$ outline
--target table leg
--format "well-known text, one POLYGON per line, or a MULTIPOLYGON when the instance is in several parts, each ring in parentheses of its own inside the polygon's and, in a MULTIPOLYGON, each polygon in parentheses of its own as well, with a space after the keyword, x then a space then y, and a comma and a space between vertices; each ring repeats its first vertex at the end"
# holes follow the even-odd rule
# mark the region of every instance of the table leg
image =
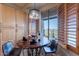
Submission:
POLYGON ((38 52, 38 48, 35 49, 36 55, 37 56, 38 55, 37 52, 38 52))
POLYGON ((23 57, 24 55, 24 49, 22 49, 23 53, 23 57))
POLYGON ((28 56, 30 56, 31 55, 29 50, 30 50, 28 47, 27 51, 28 49, 27 53, 28 51, 28 56))
POLYGON ((33 49, 31 49, 32 55, 33 57, 33 49))
POLYGON ((41 53, 42 47, 40 47, 38 51, 38 55, 42 54, 41 53))
POLYGON ((29 55, 29 49, 27 49, 28 57, 29 55))

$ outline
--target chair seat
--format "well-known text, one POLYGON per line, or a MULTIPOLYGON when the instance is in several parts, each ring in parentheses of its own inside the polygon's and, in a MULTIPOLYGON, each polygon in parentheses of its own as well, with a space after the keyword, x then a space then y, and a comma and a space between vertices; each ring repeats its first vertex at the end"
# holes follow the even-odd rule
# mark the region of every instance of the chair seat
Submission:
POLYGON ((50 49, 52 48, 45 46, 47 47, 44 47, 45 54, 46 53, 52 53, 56 52, 56 49, 50 49))
POLYGON ((19 56, 21 52, 21 49, 19 48, 14 48, 9 55, 10 56, 19 56))

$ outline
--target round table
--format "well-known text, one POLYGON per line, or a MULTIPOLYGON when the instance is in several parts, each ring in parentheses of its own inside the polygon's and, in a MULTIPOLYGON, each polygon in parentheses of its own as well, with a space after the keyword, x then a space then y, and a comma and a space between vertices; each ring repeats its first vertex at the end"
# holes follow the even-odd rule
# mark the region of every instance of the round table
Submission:
MULTIPOLYGON (((22 48, 22 50, 26 49, 30 50, 28 49, 31 49, 32 53, 33 56, 33 51, 35 48, 36 52, 36 56, 37 54, 38 48, 40 48, 40 49, 45 46, 49 44, 50 43, 43 44, 43 42, 38 42, 34 44, 30 44, 30 42, 28 41, 23 41, 21 40, 16 43, 17 48, 22 48)), ((29 52, 28 50, 28 54, 29 56, 29 52)), ((24 52, 23 53, 24 55, 24 52)))

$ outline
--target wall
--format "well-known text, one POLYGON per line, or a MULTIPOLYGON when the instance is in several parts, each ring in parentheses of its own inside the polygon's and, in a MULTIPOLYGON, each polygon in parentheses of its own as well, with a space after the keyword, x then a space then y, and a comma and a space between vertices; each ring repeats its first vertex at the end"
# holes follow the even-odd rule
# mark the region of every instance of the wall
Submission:
POLYGON ((26 32, 27 32, 27 28, 26 28, 27 26, 26 25, 27 25, 27 21, 26 20, 27 20, 26 13, 21 11, 20 10, 10 7, 3 4, 0 4, 0 55, 4 55, 2 54, 2 46, 5 42, 7 42, 7 41, 12 41, 14 44, 16 41, 21 40, 23 36, 26 36, 27 33, 26 32), (26 29, 26 30, 25 30, 26 29))

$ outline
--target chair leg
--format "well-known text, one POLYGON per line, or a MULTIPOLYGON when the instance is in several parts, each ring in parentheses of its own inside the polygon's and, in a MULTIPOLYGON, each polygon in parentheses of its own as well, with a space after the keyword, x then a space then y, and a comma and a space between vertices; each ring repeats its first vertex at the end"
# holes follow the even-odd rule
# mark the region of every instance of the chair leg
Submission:
POLYGON ((29 57, 31 54, 29 50, 31 49, 27 49, 28 55, 29 57))
POLYGON ((40 56, 42 48, 38 48, 37 50, 37 54, 40 56))
POLYGON ((47 56, 46 52, 45 55, 46 56, 47 56))
POLYGON ((47 53, 44 52, 44 56, 47 56, 47 53))
POLYGON ((36 47, 35 52, 35 56, 39 55, 37 54, 38 50, 36 47))

